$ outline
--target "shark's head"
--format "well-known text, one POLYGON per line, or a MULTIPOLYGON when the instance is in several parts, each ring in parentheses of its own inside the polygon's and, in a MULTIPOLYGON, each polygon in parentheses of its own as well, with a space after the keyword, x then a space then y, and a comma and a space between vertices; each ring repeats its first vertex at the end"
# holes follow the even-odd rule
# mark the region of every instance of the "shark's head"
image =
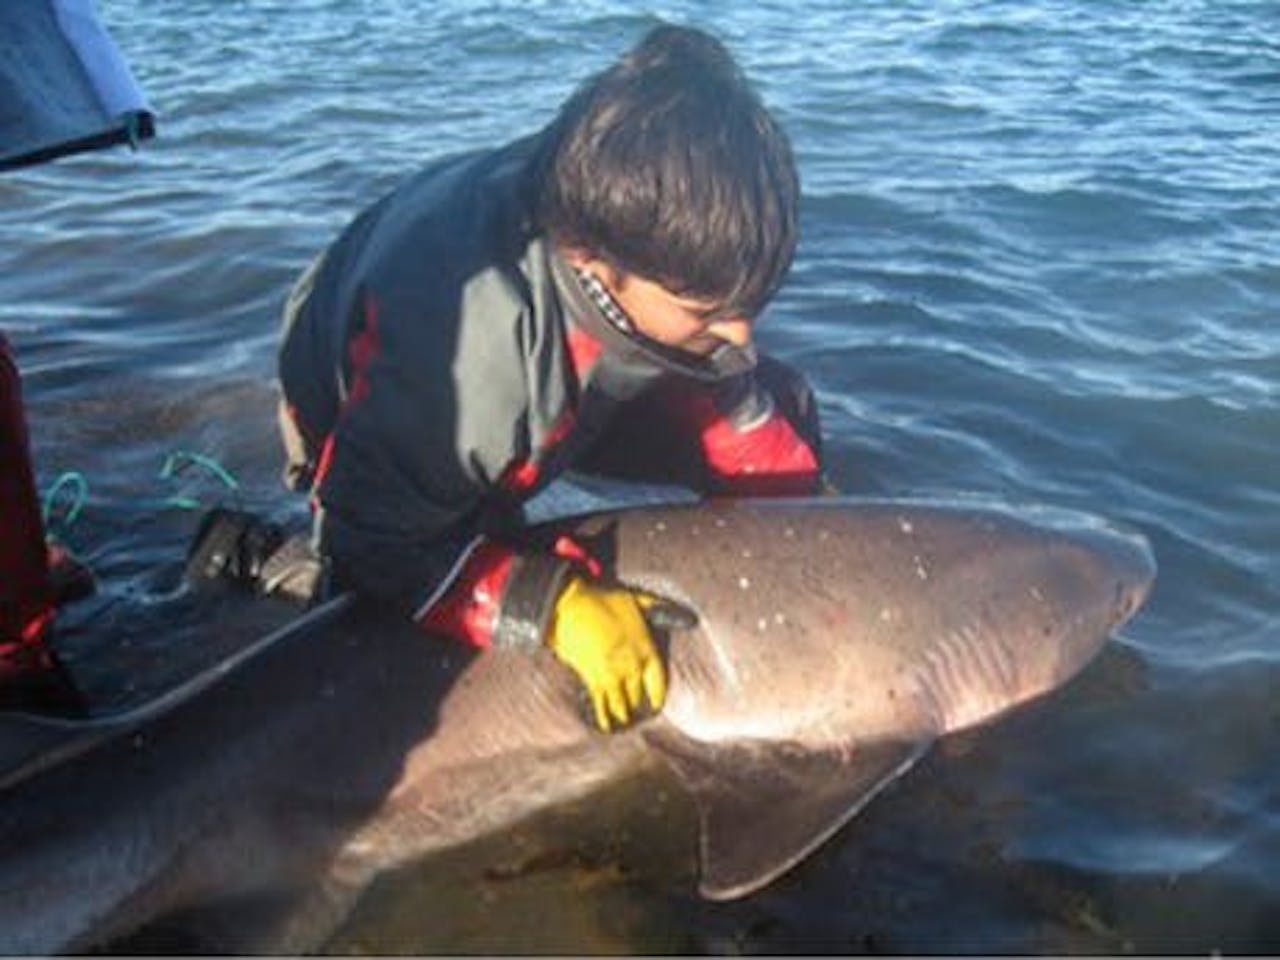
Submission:
POLYGON ((695 609, 700 626, 670 640, 671 685, 661 727, 652 733, 697 798, 703 814, 703 893, 732 897, 754 889, 807 853, 907 766, 939 735, 985 721, 1068 680, 1092 659, 1111 632, 1135 613, 1149 591, 1155 569, 1146 541, 1089 517, 1048 510, 1022 511, 952 504, 824 500, 749 502, 634 515, 618 533, 619 575, 695 609))
POLYGON ((1021 511, 953 504, 819 500, 736 503, 709 510, 671 511, 631 532, 636 579, 651 589, 670 594, 699 612, 700 628, 673 641, 670 718, 687 733, 705 739, 753 737, 846 740, 844 725, 934 735, 969 726, 1062 684, 1093 658, 1108 636, 1143 604, 1155 572, 1146 540, 1090 516, 1043 508, 1021 511))
POLYGON ((1156 569, 1145 538, 1086 515, 1041 509, 1013 515, 997 513, 981 518, 940 514, 924 522, 941 558, 930 572, 928 623, 916 625, 922 643, 916 651, 919 694, 930 705, 939 732, 959 730, 985 721, 1018 704, 1059 687, 1092 660, 1110 635, 1136 613, 1149 593, 1156 569))

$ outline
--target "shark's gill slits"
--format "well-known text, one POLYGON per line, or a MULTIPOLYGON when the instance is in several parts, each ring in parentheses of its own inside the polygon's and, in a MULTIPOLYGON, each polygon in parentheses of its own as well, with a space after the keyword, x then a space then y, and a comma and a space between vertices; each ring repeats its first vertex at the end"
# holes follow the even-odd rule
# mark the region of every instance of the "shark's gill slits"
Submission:
POLYGON ((985 630, 976 622, 945 632, 926 652, 923 685, 928 688, 930 701, 934 704, 940 732, 964 727, 974 722, 976 718, 999 712, 1001 706, 1024 698, 1017 657, 1002 641, 1000 631, 985 630))

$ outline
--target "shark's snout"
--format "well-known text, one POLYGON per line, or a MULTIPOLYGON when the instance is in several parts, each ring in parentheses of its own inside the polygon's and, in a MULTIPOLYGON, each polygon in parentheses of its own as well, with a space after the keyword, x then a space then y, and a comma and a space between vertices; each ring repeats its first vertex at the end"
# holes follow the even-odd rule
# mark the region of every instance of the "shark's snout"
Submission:
MULTIPOLYGON (((930 638, 919 675, 941 730, 953 730, 979 723, 1011 706, 1060 687, 1093 659, 1113 632, 1137 613, 1148 595, 1156 572, 1150 546, 1142 535, 1090 516, 1057 511, 1038 514, 1039 524, 1013 523, 991 527, 1000 533, 979 541, 981 549, 956 550, 950 575, 940 568, 935 571, 933 595, 939 628, 930 638)), ((939 532, 936 544, 946 538, 939 532)))
POLYGON ((1135 615, 1145 602, 1152 588, 1156 574, 1156 565, 1150 545, 1145 536, 1129 528, 1109 525, 1084 534, 1086 545, 1115 587, 1110 625, 1112 629, 1120 627, 1135 615))
POLYGON ((1012 708, 1063 686, 1097 655, 1112 632, 1137 612, 1151 588, 1156 568, 1146 538, 1088 514, 1066 510, 921 503, 822 502, 806 504, 749 504, 692 516, 677 530, 670 515, 651 523, 636 552, 649 570, 664 569, 699 616, 699 627, 673 646, 672 689, 656 744, 700 806, 703 894, 717 899, 740 896, 767 882, 798 861, 918 758, 936 736, 988 722, 1012 708), (696 566, 690 561, 700 553, 711 561, 696 566))

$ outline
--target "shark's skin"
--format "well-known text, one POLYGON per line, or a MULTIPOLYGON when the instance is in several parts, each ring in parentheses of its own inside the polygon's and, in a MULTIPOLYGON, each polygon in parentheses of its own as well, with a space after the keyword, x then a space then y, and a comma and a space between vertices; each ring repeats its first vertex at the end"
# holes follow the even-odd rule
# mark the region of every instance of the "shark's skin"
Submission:
POLYGON ((458 844, 508 829, 536 811, 572 802, 656 763, 671 771, 697 803, 701 828, 701 892, 716 899, 747 895, 787 869, 830 835, 943 734, 980 723, 1066 682, 1142 604, 1155 572, 1145 541, 1080 516, 959 505, 822 499, 731 502, 602 513, 570 522, 619 580, 673 598, 697 612, 700 624, 667 637, 671 692, 662 713, 613 736, 595 732, 574 678, 545 651, 473 653, 353 610, 328 612, 268 640, 149 708, 87 724, 61 725, 13 715, 0 721, 0 825, 0 952, 38 953, 86 949, 158 921, 200 910, 227 918, 201 949, 296 953, 321 946, 376 877, 458 844))

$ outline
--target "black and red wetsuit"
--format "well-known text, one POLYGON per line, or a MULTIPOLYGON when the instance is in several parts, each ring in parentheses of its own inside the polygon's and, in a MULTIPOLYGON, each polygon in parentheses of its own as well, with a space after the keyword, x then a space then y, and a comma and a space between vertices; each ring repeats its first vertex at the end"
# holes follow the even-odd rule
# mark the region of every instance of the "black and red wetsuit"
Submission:
POLYGON ((817 416, 807 384, 778 362, 736 356, 730 365, 689 357, 610 324, 573 271, 533 222, 535 136, 497 149, 448 159, 417 173, 356 218, 297 283, 286 309, 279 368, 287 437, 293 435, 292 477, 313 494, 320 550, 332 559, 338 579, 422 622, 482 647, 525 639, 542 624, 567 561, 520 543, 520 504, 569 467, 684 483, 704 493, 811 493, 820 485, 817 416))

